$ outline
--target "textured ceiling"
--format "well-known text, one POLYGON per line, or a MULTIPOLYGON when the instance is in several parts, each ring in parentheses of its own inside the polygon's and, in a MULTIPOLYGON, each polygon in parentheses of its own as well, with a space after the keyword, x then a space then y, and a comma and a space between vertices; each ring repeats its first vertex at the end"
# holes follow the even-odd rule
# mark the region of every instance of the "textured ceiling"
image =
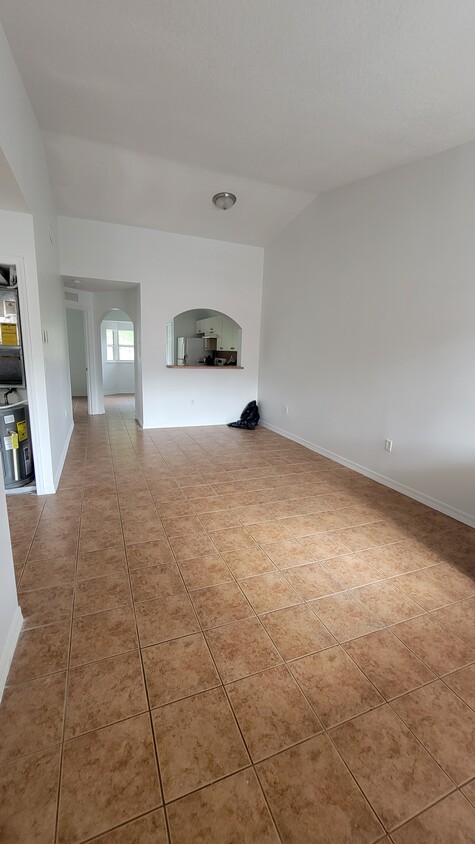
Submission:
POLYGON ((0 17, 45 137, 54 187, 61 212, 252 243, 265 243, 307 204, 313 194, 475 138, 475 12, 474 0, 105 0, 0 0, 0 17), (238 206, 220 218, 208 200, 217 189, 239 192, 238 206))

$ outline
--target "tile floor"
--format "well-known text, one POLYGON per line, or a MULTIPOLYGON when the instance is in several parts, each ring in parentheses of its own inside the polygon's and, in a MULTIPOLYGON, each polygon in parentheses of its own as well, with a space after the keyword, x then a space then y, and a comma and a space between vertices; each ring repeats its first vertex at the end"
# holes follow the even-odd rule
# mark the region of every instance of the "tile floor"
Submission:
POLYGON ((16 496, 8 499, 20 602, 25 620, 0 709, 0 841, 27 844, 96 841, 106 844, 237 844, 371 844, 447 844, 475 842, 475 531, 261 428, 250 432, 219 427, 141 431, 134 422, 131 398, 109 398, 106 416, 88 418, 84 401, 75 402, 76 425, 58 493, 53 497, 16 496))

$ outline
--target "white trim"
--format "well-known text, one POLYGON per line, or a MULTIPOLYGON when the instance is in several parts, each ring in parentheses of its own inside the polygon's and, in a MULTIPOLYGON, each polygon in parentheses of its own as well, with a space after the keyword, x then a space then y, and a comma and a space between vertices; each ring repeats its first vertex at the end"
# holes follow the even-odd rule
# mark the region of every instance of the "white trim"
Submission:
POLYGON ((264 427, 304 446, 311 450, 359 473, 381 484, 405 495, 470 526, 475 528, 475 517, 410 487, 389 478, 306 440, 260 419, 260 424, 264 427))
POLYGON ((10 667, 23 623, 23 618, 20 607, 17 606, 1 657, 0 658, 0 702, 2 698, 10 667))
POLYGON ((70 442, 74 427, 74 420, 72 420, 70 428, 66 438, 65 444, 63 450, 54 478, 55 491, 57 490, 61 476, 67 454, 70 442))
MULTIPOLYGON (((98 377, 96 363, 94 333, 94 318, 92 308, 84 304, 65 300, 65 305, 66 309, 83 311, 84 319, 85 352, 86 358, 86 373, 87 389, 88 411, 88 415, 98 415, 104 413, 104 406, 102 393, 99 390, 97 381, 98 377)), ((69 288, 64 288, 68 292, 79 292, 69 288)))

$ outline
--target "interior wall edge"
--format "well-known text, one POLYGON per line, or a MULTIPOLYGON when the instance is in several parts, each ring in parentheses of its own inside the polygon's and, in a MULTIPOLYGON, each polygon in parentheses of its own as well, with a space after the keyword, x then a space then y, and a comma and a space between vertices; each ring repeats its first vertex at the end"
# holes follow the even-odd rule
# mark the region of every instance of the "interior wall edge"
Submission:
POLYGON ((63 450, 54 476, 54 488, 53 492, 57 491, 66 458, 69 447, 70 441, 74 428, 74 420, 73 420, 70 427, 69 431, 67 435, 63 450))
POLYGON ((4 647, 0 660, 0 703, 2 698, 12 660, 21 630, 23 622, 23 618, 20 607, 17 606, 4 647))
POLYGON ((458 509, 449 504, 433 498, 422 492, 374 471, 305 439, 278 427, 261 419, 260 424, 264 427, 288 439, 296 442, 306 447, 310 450, 359 473, 389 488, 401 493, 469 526, 475 528, 475 516, 458 509))

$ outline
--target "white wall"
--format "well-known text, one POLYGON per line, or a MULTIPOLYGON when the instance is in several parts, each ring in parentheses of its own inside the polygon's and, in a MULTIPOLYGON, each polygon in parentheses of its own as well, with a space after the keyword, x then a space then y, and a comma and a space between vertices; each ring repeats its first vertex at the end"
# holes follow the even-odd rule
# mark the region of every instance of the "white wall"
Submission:
POLYGON ((0 701, 2 695, 12 657, 22 622, 21 610, 18 606, 8 520, 5 493, 3 481, 3 472, 0 472, 0 701))
POLYGON ((80 310, 70 308, 66 307, 66 313, 68 341, 71 391, 73 396, 87 396, 86 359, 85 330, 84 321, 84 313, 80 310))
POLYGON ((106 329, 119 330, 129 330, 134 328, 133 323, 129 321, 121 320, 104 319, 101 325, 101 340, 104 395, 127 394, 134 393, 135 388, 134 369, 134 361, 123 361, 117 362, 107 361, 106 329))
POLYGON ((141 336, 139 340, 139 362, 142 366, 143 402, 143 424, 145 428, 190 425, 220 424, 237 418, 246 403, 256 397, 257 389, 263 250, 259 248, 124 226, 59 217, 61 270, 64 275, 140 283, 141 336), (195 308, 216 310, 229 315, 242 327, 242 371, 235 368, 167 369, 165 365, 166 325, 176 314, 195 308))
MULTIPOLYGON (((58 481, 72 427, 72 414, 63 291, 59 271, 55 212, 41 135, 23 84, 1 26, 0 28, 0 147, 32 216, 34 247, 33 254, 30 234, 18 243, 16 254, 25 258, 25 272, 28 295, 35 304, 28 313, 37 381, 34 385, 36 406, 32 411, 38 415, 38 429, 45 428, 49 434, 49 446, 40 457, 44 472, 38 490, 42 492, 53 492, 58 481), (42 344, 42 330, 46 330, 48 341, 42 344), (41 362, 43 374, 38 373, 41 362)), ((36 461, 40 458, 37 445, 36 461)), ((44 439, 40 445, 43 452, 44 439)))
POLYGON ((392 484, 425 499, 471 523, 475 523, 475 401, 474 378, 475 344, 475 190, 475 144, 470 144, 320 196, 265 251, 264 291, 259 392, 264 421, 387 480, 392 484), (384 452, 385 437, 393 440, 393 453, 384 452))

